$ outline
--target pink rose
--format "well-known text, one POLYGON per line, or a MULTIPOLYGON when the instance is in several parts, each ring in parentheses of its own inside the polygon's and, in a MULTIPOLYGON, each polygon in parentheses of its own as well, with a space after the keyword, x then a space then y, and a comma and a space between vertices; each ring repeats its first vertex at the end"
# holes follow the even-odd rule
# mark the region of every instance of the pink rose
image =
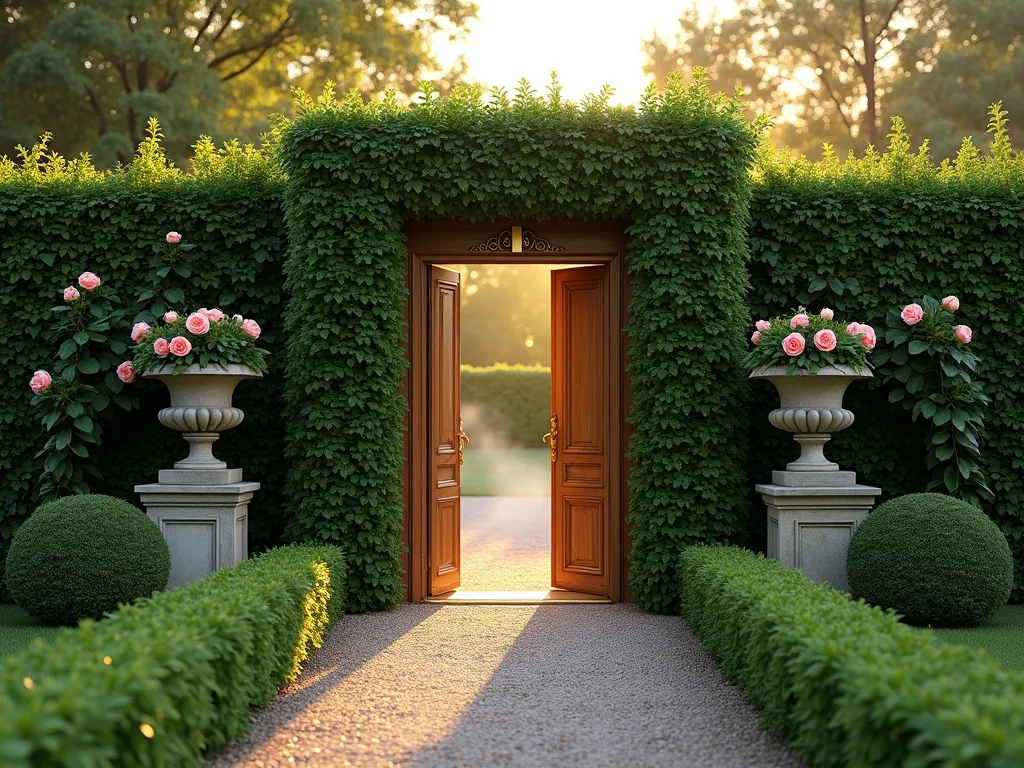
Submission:
POLYGON ((209 312, 210 311, 206 308, 200 308, 196 310, 196 313, 200 314, 204 316, 208 316, 209 312))
POLYGON ((130 361, 123 362, 117 367, 116 372, 119 379, 126 384, 131 384, 135 379, 136 374, 133 363, 130 361))
POLYGON ((182 237, 179 233, 175 231, 171 231, 166 234, 165 238, 167 243, 172 244, 177 244, 181 242, 182 237))
POLYGON ((211 322, 219 322, 223 320, 226 316, 219 308, 214 308, 207 311, 206 316, 211 322))
POLYGON ((877 338, 874 330, 871 326, 858 324, 859 331, 862 335, 860 340, 867 350, 871 350, 876 346, 877 338))
POLYGON ((93 273, 88 271, 81 273, 78 279, 78 282, 81 287, 87 290, 93 290, 101 284, 100 278, 93 273))
POLYGON ((183 357, 189 354, 192 348, 191 342, 187 338, 180 336, 176 336, 169 342, 169 351, 174 355, 178 357, 183 357))
POLYGON ((163 338, 160 338, 155 341, 153 346, 155 354, 159 357, 163 358, 167 356, 170 350, 170 346, 167 340, 163 338))
POLYGON ((820 317, 825 320, 829 321, 833 320, 834 316, 834 311, 829 308, 823 308, 820 312, 820 317))
POLYGON ((179 317, 178 313, 172 310, 165 313, 163 317, 165 323, 169 324, 175 322, 179 317))
POLYGON ((786 354, 792 357, 798 356, 805 350, 805 340, 801 333, 792 333, 785 337, 782 343, 783 348, 786 354))
POLYGON ((751 340, 754 345, 759 345, 761 342, 761 331, 756 331, 751 335, 751 340))
POLYGON ((790 323, 791 329, 794 329, 798 327, 806 327, 809 323, 809 319, 807 315, 803 313, 799 313, 793 317, 790 323))
POLYGON ((901 318, 909 325, 914 325, 921 321, 924 315, 924 310, 920 305, 916 303, 906 305, 901 313, 901 318))
POLYGON ((33 392, 37 394, 42 393, 50 387, 52 382, 52 378, 48 372, 44 370, 37 370, 34 373, 30 381, 30 387, 33 392))
POLYGON ((254 339, 258 339, 261 333, 261 329, 257 322, 251 319, 247 319, 243 321, 242 325, 243 331, 254 339))
POLYGON ((771 326, 770 322, 766 320, 758 320, 755 325, 756 329, 761 332, 769 330, 771 326))
POLYGON ((151 330, 151 326, 144 322, 139 322, 134 325, 131 332, 131 340, 136 343, 147 333, 151 330))
POLYGON ((829 352, 835 349, 837 345, 837 338, 835 333, 829 329, 822 329, 815 333, 813 338, 814 343, 818 350, 825 352, 829 352))
POLYGON ((972 331, 970 327, 966 325, 957 325, 955 328, 955 335, 957 340, 963 344, 971 343, 972 337, 972 331))
POLYGON ((63 296, 65 302, 72 302, 76 300, 80 297, 79 291, 73 286, 69 286, 64 289, 63 296))
POLYGON ((846 333, 851 336, 856 335, 860 333, 859 329, 862 325, 856 322, 850 322, 846 328, 846 333))
POLYGON ((960 306, 960 300, 955 296, 951 295, 943 298, 941 304, 941 306, 951 312, 954 312, 958 310, 960 306))
POLYGON ((186 321, 186 326, 187 330, 197 335, 202 335, 208 332, 210 328, 210 321, 207 316, 197 311, 189 316, 186 321))

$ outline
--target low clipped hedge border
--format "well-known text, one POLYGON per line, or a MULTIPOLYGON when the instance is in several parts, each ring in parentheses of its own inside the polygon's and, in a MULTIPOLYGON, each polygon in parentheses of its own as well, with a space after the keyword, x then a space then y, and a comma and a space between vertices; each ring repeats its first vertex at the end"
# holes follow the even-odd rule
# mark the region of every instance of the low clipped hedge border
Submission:
POLYGON ((68 764, 104 766, 178 766, 198 764, 202 752, 247 732, 250 707, 266 705, 274 698, 277 686, 293 681, 313 647, 319 647, 327 627, 341 613, 346 601, 346 561, 340 548, 327 546, 297 546, 274 550, 172 592, 162 592, 122 608, 100 622, 85 621, 78 629, 63 630, 52 644, 39 643, 17 655, 0 660, 0 764, 12 768, 68 764))
POLYGON ((467 426, 474 406, 482 409, 480 426, 511 447, 530 448, 543 448, 540 437, 549 431, 551 372, 550 367, 497 364, 485 367, 462 365, 461 370, 461 395, 463 415, 467 417, 467 426))
POLYGON ((901 624, 896 616, 855 601, 826 585, 814 584, 798 571, 781 567, 777 562, 738 548, 700 545, 684 549, 680 558, 683 614, 709 654, 720 664, 726 676, 740 684, 749 700, 762 710, 761 727, 778 731, 794 751, 815 766, 911 765, 1006 766, 1024 764, 1024 675, 1005 671, 981 651, 936 644, 930 633, 901 624))

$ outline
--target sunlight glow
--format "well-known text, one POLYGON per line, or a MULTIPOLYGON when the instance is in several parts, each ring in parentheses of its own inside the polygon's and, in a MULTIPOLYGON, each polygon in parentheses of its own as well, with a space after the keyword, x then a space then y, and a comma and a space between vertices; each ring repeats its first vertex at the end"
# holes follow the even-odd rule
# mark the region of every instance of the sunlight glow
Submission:
POLYGON ((657 30, 662 37, 675 38, 680 13, 694 2, 702 12, 709 15, 717 8, 727 11, 734 7, 732 0, 636 0, 627 3, 620 0, 476 0, 479 7, 478 19, 469 25, 469 33, 464 40, 453 43, 438 38, 433 47, 442 63, 449 66, 461 54, 465 56, 470 80, 488 87, 503 86, 511 92, 521 76, 527 78, 537 92, 543 92, 553 70, 557 71, 566 97, 575 100, 608 84, 615 88, 614 102, 622 104, 635 103, 649 82, 643 68, 646 58, 642 41, 657 30))

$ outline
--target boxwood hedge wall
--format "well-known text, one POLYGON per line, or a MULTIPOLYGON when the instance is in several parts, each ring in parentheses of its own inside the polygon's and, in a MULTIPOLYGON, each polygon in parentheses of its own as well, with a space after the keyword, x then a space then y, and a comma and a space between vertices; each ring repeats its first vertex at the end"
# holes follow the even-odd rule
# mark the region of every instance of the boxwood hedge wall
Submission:
POLYGON ((678 605, 676 554, 684 543, 735 538, 746 526, 744 412, 736 407, 745 395, 738 364, 744 349, 747 170, 756 142, 738 103, 710 93, 704 80, 687 86, 674 79, 663 94, 648 93, 636 111, 609 107, 606 94, 577 105, 562 101, 556 84, 540 99, 524 86, 512 97, 484 101, 476 89, 407 109, 392 102, 365 104, 357 93, 337 104, 332 94, 301 104, 301 116, 283 138, 282 157, 288 177, 289 254, 285 269, 292 298, 288 311, 288 450, 291 536, 346 544, 355 583, 350 586, 355 609, 381 608, 400 599, 402 416, 406 405, 399 391, 405 366, 402 348, 406 250, 401 224, 408 219, 599 218, 630 221, 632 418, 631 535, 630 584, 638 603, 652 610, 670 610, 678 605))
MULTIPOLYGON (((247 476, 264 484, 251 505, 253 546, 274 543, 280 538, 283 489, 281 399, 284 357, 282 328, 283 296, 281 267, 285 243, 281 185, 226 177, 215 180, 169 178, 154 185, 120 177, 86 182, 22 180, 0 183, 0 249, 4 278, 0 283, 0 414, 0 563, 6 556, 6 545, 17 525, 32 508, 32 492, 42 464, 34 456, 44 442, 26 383, 33 369, 50 367, 58 346, 49 334, 53 316, 49 309, 62 303, 62 291, 87 269, 96 273, 126 301, 133 300, 144 288, 154 245, 162 244, 166 231, 176 230, 197 247, 188 254, 195 273, 186 299, 193 306, 220 306, 258 319, 264 331, 262 340, 274 354, 269 358, 270 374, 261 381, 242 384, 236 400, 247 416, 242 426, 223 435, 216 452, 232 466, 244 466, 247 476)), ((186 454, 187 447, 179 435, 158 425, 155 412, 168 403, 162 384, 139 381, 133 386, 141 401, 141 410, 127 413, 113 407, 98 460, 106 478, 94 488, 138 503, 133 484, 154 481, 158 472, 186 454)))
MULTIPOLYGON (((467 430, 472 438, 476 436, 475 426, 488 433, 485 437, 503 447, 544 448, 540 438, 549 430, 551 372, 549 367, 498 364, 493 366, 481 367, 463 365, 461 369, 461 388, 462 412, 466 419, 467 430), (480 413, 474 413, 474 409, 480 409, 480 413)), ((480 446, 482 441, 476 440, 472 445, 480 446)))
MULTIPOLYGON (((955 163, 937 168, 926 156, 911 153, 898 121, 887 154, 841 165, 829 160, 813 165, 763 151, 757 166, 750 210, 750 301, 753 317, 768 317, 790 310, 799 300, 815 311, 826 305, 837 309, 837 318, 865 321, 882 331, 886 310, 928 296, 958 295, 962 320, 974 330, 972 345, 982 358, 981 380, 991 400, 982 451, 995 501, 984 506, 1009 538, 1016 565, 1014 601, 1020 601, 1024 561, 1024 343, 1020 340, 1024 300, 1024 157, 1011 154, 1001 131, 996 127, 992 152, 983 158, 967 143, 955 163)), ((875 385, 853 385, 847 401, 857 416, 854 426, 836 436, 826 450, 833 460, 860 473, 860 480, 882 487, 888 496, 923 490, 929 477, 924 465, 924 431, 899 404, 888 404, 887 393, 875 385)), ((772 387, 758 383, 751 406, 751 447, 748 472, 759 483, 799 452, 790 436, 768 426, 766 413, 778 403, 772 387)), ((764 516, 755 513, 751 524, 763 530, 764 516)))
MULTIPOLYGON (((303 116, 289 132, 282 156, 291 177, 286 199, 278 165, 238 148, 220 155, 198 144, 193 176, 185 178, 149 147, 125 172, 103 179, 80 164, 34 156, 16 170, 0 159, 0 384, 0 551, 30 507, 41 435, 28 405, 27 378, 54 356, 48 311, 79 272, 89 268, 130 298, 143 289, 152 246, 173 228, 194 244, 195 304, 220 304, 260 319, 271 351, 271 376, 238 389, 247 420, 218 443, 219 454, 265 485, 251 505, 253 545, 278 542, 287 521, 287 538, 344 544, 350 554, 352 608, 379 608, 400 599, 402 397, 405 218, 621 218, 629 224, 633 289, 631 339, 635 468, 631 474, 631 587, 643 606, 660 611, 677 608, 676 557, 681 544, 763 537, 763 507, 750 488, 797 452, 792 439, 766 422, 776 396, 767 385, 745 386, 739 371, 750 307, 755 318, 786 311, 798 302, 879 326, 886 309, 927 294, 957 293, 984 361, 983 380, 993 401, 984 451, 996 500, 988 508, 1009 538, 1018 565, 1014 598, 1020 601, 1024 540, 1024 348, 1017 329, 1024 304, 1024 160, 1010 151, 998 126, 991 154, 983 158, 968 144, 955 162, 938 168, 897 130, 888 153, 843 164, 830 157, 815 165, 763 149, 755 159, 752 188, 745 177, 754 139, 735 105, 710 95, 701 81, 646 98, 637 113, 617 110, 597 97, 577 106, 562 102, 555 87, 544 100, 525 90, 487 106, 468 92, 410 110, 355 100, 303 102, 303 116), (292 249, 285 265, 285 206, 292 249), (289 470, 287 505, 282 474, 289 470), (290 432, 285 463, 285 422, 290 432)), ((848 397, 858 421, 829 445, 830 456, 891 495, 924 489, 923 430, 880 391, 858 383, 848 397)), ((157 384, 140 385, 143 408, 106 424, 101 491, 134 499, 130 486, 151 478, 185 451, 180 437, 156 423, 155 412, 167 396, 157 384)))

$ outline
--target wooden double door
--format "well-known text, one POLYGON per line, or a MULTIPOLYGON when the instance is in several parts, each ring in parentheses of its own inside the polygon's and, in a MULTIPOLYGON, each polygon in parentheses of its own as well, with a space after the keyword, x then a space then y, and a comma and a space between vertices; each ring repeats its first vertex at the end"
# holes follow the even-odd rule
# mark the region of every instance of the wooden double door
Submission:
MULTIPOLYGON (((551 584, 556 588, 610 597, 617 572, 617 508, 612 474, 618 461, 613 384, 620 371, 613 371, 612 352, 617 331, 609 265, 557 269, 551 273, 552 354, 550 431, 544 437, 551 459, 551 584)), ((428 594, 440 595, 460 587, 461 470, 466 440, 460 414, 459 366, 460 274, 430 265, 427 301, 429 498, 427 510, 428 594)))

